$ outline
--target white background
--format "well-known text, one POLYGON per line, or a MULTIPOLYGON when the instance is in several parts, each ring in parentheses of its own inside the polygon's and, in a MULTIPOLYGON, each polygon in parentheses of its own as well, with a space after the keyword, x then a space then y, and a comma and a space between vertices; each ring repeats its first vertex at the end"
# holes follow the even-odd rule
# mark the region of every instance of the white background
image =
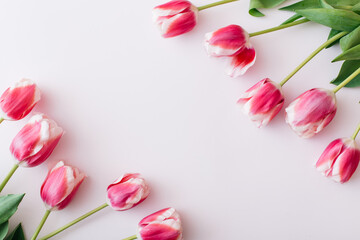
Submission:
MULTIPOLYGON (((248 14, 248 1, 241 1, 202 11, 199 16, 199 23, 191 33, 172 39, 162 39, 152 22, 151 9, 164 1, 122 1, 118 0, 86 1, 5 0, 0 2, 0 89, 5 90, 8 86, 24 77, 34 79, 42 91, 42 99, 34 111, 46 113, 65 129, 66 133, 48 161, 38 167, 30 169, 19 168, 2 193, 27 193, 19 209, 11 220, 12 229, 20 220, 29 239, 45 211, 39 195, 39 189, 48 169, 59 159, 78 167, 88 175, 71 205, 64 210, 52 213, 39 236, 47 233, 105 202, 106 187, 124 172, 141 172, 152 187, 151 195, 144 203, 126 212, 114 212, 109 207, 53 239, 121 239, 136 233, 138 221, 150 213, 169 206, 175 207, 182 216, 185 238, 189 240, 251 239, 304 240, 354 240, 359 238, 360 172, 356 172, 350 182, 342 185, 325 178, 314 169, 313 165, 328 143, 338 137, 351 136, 360 119, 359 89, 343 89, 338 94, 338 112, 332 123, 320 134, 308 140, 298 138, 285 123, 283 109, 268 127, 259 130, 241 112, 236 102, 241 93, 266 76, 279 82, 309 54, 327 38, 328 28, 310 23, 250 39, 258 53, 257 62, 244 77, 232 79, 224 74, 225 63, 218 59, 208 58, 202 45, 205 33, 230 24, 240 24, 250 33, 277 25, 292 14, 273 10, 263 18, 254 18, 248 14)), ((331 64, 330 60, 341 52, 336 47, 322 52, 289 81, 284 87, 286 98, 285 106, 300 93, 313 87, 333 88, 329 83, 337 74, 342 63, 331 64)), ((8 148, 12 139, 29 118, 16 122, 4 122, 0 127, 0 177, 4 177, 14 163, 8 148)), ((194 4, 201 5, 212 1, 194 0, 194 4)))

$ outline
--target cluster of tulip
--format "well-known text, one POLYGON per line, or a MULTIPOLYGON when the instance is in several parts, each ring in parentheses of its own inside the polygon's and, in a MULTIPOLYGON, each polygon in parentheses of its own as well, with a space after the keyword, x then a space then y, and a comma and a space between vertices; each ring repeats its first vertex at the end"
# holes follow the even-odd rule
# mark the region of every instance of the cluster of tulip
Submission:
MULTIPOLYGON (((316 88, 311 89, 302 94, 289 104, 285 111, 285 119, 293 131, 303 138, 310 138, 325 128, 333 119, 337 111, 336 96, 337 92, 360 74, 360 68, 358 68, 337 86, 332 90, 316 88)), ((249 40, 252 37, 304 23, 310 20, 306 19, 295 20, 276 27, 249 34, 241 27, 237 25, 230 25, 219 29, 213 32, 205 34, 205 48, 209 56, 231 58, 231 64, 228 72, 230 76, 235 77, 242 75, 255 63, 256 53, 249 40)), ((320 46, 312 53, 279 84, 267 78, 263 79, 245 92, 238 101, 244 113, 259 127, 266 126, 282 109, 285 100, 282 88, 285 83, 307 63, 323 49, 330 46, 343 37, 350 33, 346 31, 339 31, 320 46)), ((360 124, 351 138, 337 139, 328 146, 316 164, 316 168, 325 175, 341 183, 348 181, 358 166, 360 159, 360 148, 356 146, 355 139, 360 129, 360 124)), ((174 0, 165 4, 155 7, 153 12, 155 23, 159 26, 162 36, 166 38, 180 35, 192 30, 197 22, 197 15, 199 11, 204 9, 233 1, 222 1, 196 8, 191 2, 184 0, 174 0)), ((299 14, 296 18, 302 18, 299 14)))
MULTIPOLYGON (((42 114, 36 114, 30 118, 29 122, 23 127, 13 140, 10 146, 10 150, 16 161, 14 166, 5 178, 0 185, 0 192, 2 191, 9 180, 19 166, 24 167, 34 167, 44 162, 51 154, 61 138, 64 132, 62 128, 57 125, 55 121, 42 114)), ((81 184, 85 178, 85 174, 75 167, 65 165, 63 161, 59 161, 48 173, 41 187, 40 195, 46 207, 45 214, 31 239, 35 240, 40 232, 51 211, 60 210, 66 207, 71 201, 81 184)), ((107 187, 107 202, 85 214, 66 225, 41 238, 42 240, 47 239, 63 231, 78 222, 108 206, 117 211, 122 211, 130 209, 139 204, 147 198, 150 192, 149 186, 141 175, 137 173, 126 173, 107 187)), ((27 116, 40 99, 40 91, 35 83, 27 79, 23 79, 5 91, 0 98, 0 121, 7 120, 19 120, 27 116)), ((138 234, 125 239, 161 240, 182 239, 182 230, 180 217, 174 208, 165 208, 146 217, 139 222, 138 227, 138 234)), ((1 239, 5 238, 0 235, 1 239)))

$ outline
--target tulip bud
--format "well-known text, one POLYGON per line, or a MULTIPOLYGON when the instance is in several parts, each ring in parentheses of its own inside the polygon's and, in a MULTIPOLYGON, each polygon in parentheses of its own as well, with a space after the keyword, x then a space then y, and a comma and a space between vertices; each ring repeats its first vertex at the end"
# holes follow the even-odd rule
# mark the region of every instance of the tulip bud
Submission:
POLYGON ((313 136, 327 126, 335 116, 337 108, 336 103, 336 99, 335 95, 332 91, 325 89, 321 89, 315 88, 310 90, 309 90, 302 94, 297 98, 285 109, 286 113, 286 121, 295 132, 301 137, 305 138, 309 138, 313 136))
POLYGON ((167 208, 162 210, 161 210, 150 215, 146 217, 140 221, 138 230, 139 232, 140 239, 145 240, 182 240, 182 229, 180 217, 174 208, 167 208))
POLYGON ((205 47, 207 52, 209 56, 219 57, 226 56, 231 56, 235 55, 240 52, 240 50, 250 44, 248 40, 249 40, 249 35, 244 29, 237 25, 230 25, 219 29, 213 32, 207 33, 205 36, 205 47))
POLYGON ((157 25, 163 37, 166 38, 174 37, 185 33, 191 31, 195 26, 197 22, 198 9, 190 2, 185 0, 173 0, 169 2, 158 6, 153 9, 153 17, 154 21, 157 25))
POLYGON ((267 78, 266 78, 256 84, 245 92, 238 101, 241 106, 244 113, 259 127, 266 126, 278 113, 281 109, 284 103, 284 97, 282 91, 281 86, 267 78))
POLYGON ((143 178, 137 173, 132 174, 126 174, 121 177, 112 184, 108 186, 107 191, 107 204, 117 211, 122 211, 127 210, 139 204, 146 199, 150 192, 150 190, 147 184, 143 178))
POLYGON ((351 177, 355 171, 359 163, 360 159, 360 149, 356 146, 356 142, 352 139, 346 138, 341 139, 337 139, 330 143, 320 157, 316 164, 317 170, 321 172, 325 176, 331 178, 337 182, 344 183, 348 181, 351 177))
POLYGON ((64 208, 69 204, 85 177, 85 175, 76 168, 69 166, 64 165, 64 161, 59 161, 53 169, 50 170, 41 188, 41 197, 45 204, 48 210, 60 210, 64 208))
POLYGON ((229 76, 234 78, 243 75, 250 67, 254 65, 256 58, 256 54, 255 49, 250 45, 252 44, 248 44, 240 50, 237 54, 232 57, 230 63, 228 67, 227 73, 229 76))
POLYGON ((20 165, 26 167, 33 167, 38 165, 45 161, 50 155, 58 143, 60 139, 63 134, 63 130, 52 120, 42 114, 37 114, 32 117, 29 121, 20 131, 15 137, 12 142, 10 146, 10 150, 13 155, 20 165))
POLYGON ((40 99, 40 91, 34 82, 28 79, 22 79, 21 81, 16 83, 5 91, 0 98, 0 118, 7 120, 19 120, 25 117, 34 107, 40 99))

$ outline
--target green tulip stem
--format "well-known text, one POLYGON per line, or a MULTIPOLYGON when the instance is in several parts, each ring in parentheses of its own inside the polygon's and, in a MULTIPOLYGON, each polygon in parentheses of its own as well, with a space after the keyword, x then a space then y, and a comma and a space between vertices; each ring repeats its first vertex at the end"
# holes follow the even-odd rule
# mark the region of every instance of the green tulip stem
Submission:
POLYGON ((105 203, 100 206, 92 210, 76 219, 61 227, 47 235, 39 239, 39 240, 43 240, 48 239, 67 229, 68 228, 81 221, 93 214, 103 209, 109 205, 106 203, 105 203))
POLYGON ((0 118, 0 122, 1 124, 4 120, 4 118, 0 118))
POLYGON ((42 228, 48 217, 51 212, 50 210, 46 210, 46 211, 36 230, 31 239, 32 240, 36 240, 36 239, 42 228))
POLYGON ((356 129, 353 135, 352 134, 352 138, 354 141, 360 131, 360 124, 359 124, 356 129))
POLYGON ((133 240, 138 238, 136 237, 138 236, 134 235, 132 236, 131 236, 127 238, 126 238, 122 240, 133 240))
POLYGON ((1 192, 8 182, 14 173, 18 168, 19 166, 18 164, 14 164, 14 165, 10 171, 0 185, 0 194, 1 192))
POLYGON ((355 71, 348 77, 336 87, 333 90, 334 93, 337 93, 340 89, 346 85, 351 81, 358 75, 360 74, 360 67, 355 71))
POLYGON ((347 32, 341 32, 331 38, 325 42, 320 46, 313 52, 298 66, 282 81, 280 83, 281 87, 304 66, 313 58, 322 50, 334 42, 347 34, 347 32))
POLYGON ((271 28, 256 32, 252 33, 249 34, 249 37, 252 37, 260 35, 267 33, 273 32, 279 30, 294 26, 311 21, 307 19, 303 19, 301 20, 295 21, 291 23, 285 24, 271 28))
POLYGON ((220 1, 209 4, 198 7, 197 6, 198 11, 199 11, 209 8, 224 4, 236 1, 239 1, 237 0, 224 0, 220 1))

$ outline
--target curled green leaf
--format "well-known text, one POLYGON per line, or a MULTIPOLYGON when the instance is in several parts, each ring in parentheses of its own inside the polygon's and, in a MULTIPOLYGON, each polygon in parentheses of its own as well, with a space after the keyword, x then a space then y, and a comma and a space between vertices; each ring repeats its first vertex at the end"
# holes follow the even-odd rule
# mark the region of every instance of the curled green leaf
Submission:
MULTIPOLYGON (((349 61, 344 61, 344 62, 337 77, 332 81, 330 82, 333 84, 338 85, 342 82, 360 67, 360 60, 347 60, 349 61)), ((358 75, 349 83, 344 87, 359 87, 360 85, 360 75, 358 75)))
POLYGON ((312 21, 316 22, 323 25, 330 27, 333 29, 341 31, 349 31, 349 32, 353 30, 360 25, 360 15, 348 10, 338 9, 331 9, 320 8, 316 9, 311 9, 297 10, 296 12, 312 21))
POLYGON ((0 197, 0 224, 5 222, 9 220, 9 219, 16 211, 25 194, 11 194, 4 196, 0 197))
POLYGON ((360 45, 358 45, 356 46, 351 48, 342 53, 333 60, 332 62, 340 61, 345 60, 360 60, 360 45))

